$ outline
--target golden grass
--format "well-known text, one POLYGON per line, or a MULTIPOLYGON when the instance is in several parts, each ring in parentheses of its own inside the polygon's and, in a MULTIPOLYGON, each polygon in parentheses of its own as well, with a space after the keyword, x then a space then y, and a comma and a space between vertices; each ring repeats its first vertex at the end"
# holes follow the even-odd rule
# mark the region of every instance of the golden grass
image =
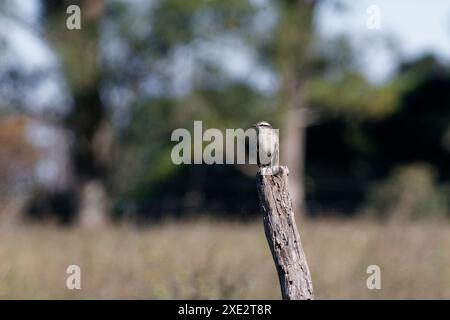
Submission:
MULTIPOLYGON (((100 298, 181 299, 185 298, 228 299, 276 299, 280 297, 277 276, 265 238, 261 222, 248 224, 202 221, 198 222, 170 223, 161 224, 139 231, 126 227, 113 227, 96 231, 87 231, 34 226, 0 231, 0 298, 28 298, 85 299, 100 298), (66 290, 66 267, 72 264, 78 264, 82 270, 82 290, 66 290)), ((450 227, 448 223, 436 224, 392 224, 384 225, 366 221, 305 221, 299 227, 312 275, 316 299, 450 298, 450 227), (366 286, 366 267, 372 264, 380 265, 382 274, 381 290, 368 290, 366 286)))

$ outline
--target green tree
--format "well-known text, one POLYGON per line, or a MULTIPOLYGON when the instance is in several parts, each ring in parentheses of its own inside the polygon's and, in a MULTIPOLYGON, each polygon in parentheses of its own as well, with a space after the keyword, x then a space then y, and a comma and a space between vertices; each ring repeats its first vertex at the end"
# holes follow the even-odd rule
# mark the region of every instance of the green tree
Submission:
POLYGON ((314 34, 313 17, 319 1, 293 0, 284 0, 279 3, 280 20, 275 39, 275 61, 281 76, 281 86, 279 94, 279 106, 282 118, 281 145, 281 161, 290 168, 290 185, 294 211, 300 213, 304 212, 304 164, 307 99, 305 95, 305 85, 312 72, 311 65, 313 54, 312 42, 314 34))
POLYGON ((375 86, 369 83, 361 74, 355 66, 357 60, 354 54, 354 50, 346 39, 342 37, 334 39, 321 39, 316 30, 315 17, 318 10, 322 5, 335 6, 340 10, 346 10, 345 6, 339 1, 313 0, 285 0, 277 2, 280 15, 276 36, 273 43, 274 53, 273 59, 281 78, 281 86, 279 92, 279 114, 281 118, 282 161, 290 167, 290 186, 293 199, 293 205, 296 212, 304 212, 305 178, 306 128, 320 116, 322 122, 329 118, 334 116, 365 119, 379 119, 393 111, 395 107, 397 94, 396 86, 389 85, 383 86, 375 86), (336 76, 330 78, 331 73, 336 76))
POLYGON ((304 211, 304 188, 305 136, 310 117, 316 113, 344 116, 357 114, 361 117, 381 117, 392 106, 395 96, 390 88, 371 86, 350 64, 353 59, 352 50, 344 41, 332 43, 324 55, 317 49, 320 42, 314 26, 315 14, 319 6, 332 1, 282 0, 278 2, 242 0, 219 1, 171 0, 150 2, 114 0, 76 1, 50 0, 41 2, 44 9, 45 37, 55 50, 70 88, 73 104, 70 112, 64 120, 64 124, 73 134, 72 162, 75 179, 71 188, 80 200, 81 212, 97 212, 94 216, 100 217, 108 211, 108 198, 115 192, 120 194, 135 193, 145 196, 160 182, 174 179, 181 169, 170 163, 170 132, 177 127, 191 127, 193 120, 203 120, 205 127, 246 127, 265 118, 281 130, 282 164, 287 164, 291 171, 292 194, 296 212, 304 211), (68 30, 66 26, 68 4, 79 4, 82 14, 82 30, 68 30), (254 65, 247 75, 234 75, 226 68, 228 60, 240 61, 238 55, 242 53, 254 65), (261 70, 279 79, 279 92, 258 88, 261 70), (333 80, 326 76, 327 72, 337 64, 341 75, 333 80), (89 194, 97 194, 95 210, 84 210, 90 201, 89 194), (340 66, 337 56, 349 61, 340 66))
MULTIPOLYGON (((254 53, 255 69, 270 68, 260 53, 261 49, 271 38, 260 29, 261 21, 258 14, 267 9, 248 1, 191 1, 169 0, 154 6, 141 4, 125 5, 120 1, 114 1, 109 8, 108 14, 116 42, 118 38, 129 54, 124 58, 111 57, 107 65, 110 80, 119 79, 110 86, 135 91, 138 98, 131 109, 131 123, 120 135, 119 143, 122 150, 119 161, 127 164, 116 170, 115 179, 122 182, 121 195, 132 197, 151 197, 153 191, 160 192, 159 185, 170 180, 176 180, 186 168, 176 166, 170 162, 171 147, 170 134, 177 127, 191 128, 194 120, 202 120, 204 127, 227 128, 246 128, 262 119, 275 117, 276 110, 273 97, 259 89, 251 81, 231 75, 224 66, 227 61, 221 51, 247 51, 254 53), (147 28, 130 28, 130 19, 151 22, 147 28), (189 60, 190 67, 176 70, 172 68, 182 60, 189 60), (180 78, 184 78, 182 85, 187 86, 180 92, 172 86, 180 78), (141 83, 158 83, 154 86, 142 87, 141 83), (183 74, 184 69, 191 70, 187 76, 183 74)), ((189 183, 183 178, 184 185, 189 183)), ((199 171, 197 178, 201 180, 199 171)))
POLYGON ((57 54, 62 65, 64 75, 69 85, 73 100, 73 105, 64 122, 73 134, 74 140, 71 150, 72 167, 74 175, 73 185, 69 187, 79 200, 79 218, 82 224, 91 225, 105 222, 108 211, 107 181, 111 163, 111 150, 112 134, 108 111, 104 102, 101 98, 101 87, 103 75, 100 57, 100 23, 103 17, 105 4, 104 0, 84 1, 75 1, 54 0, 42 2, 47 38, 57 54), (81 30, 69 30, 66 26, 66 21, 69 16, 66 12, 67 7, 72 4, 81 6, 81 30))

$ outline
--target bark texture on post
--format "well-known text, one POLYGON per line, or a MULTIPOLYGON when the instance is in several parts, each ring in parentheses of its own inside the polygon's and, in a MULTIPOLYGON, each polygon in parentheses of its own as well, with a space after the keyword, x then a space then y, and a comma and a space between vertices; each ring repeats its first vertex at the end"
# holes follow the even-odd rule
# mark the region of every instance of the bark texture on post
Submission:
POLYGON ((264 229, 278 274, 282 295, 283 300, 303 300, 314 299, 311 276, 300 240, 300 236, 296 226, 292 203, 288 190, 288 176, 289 172, 287 167, 280 167, 279 172, 275 175, 261 174, 260 170, 257 175, 257 187, 260 201, 260 205, 263 213, 264 229))

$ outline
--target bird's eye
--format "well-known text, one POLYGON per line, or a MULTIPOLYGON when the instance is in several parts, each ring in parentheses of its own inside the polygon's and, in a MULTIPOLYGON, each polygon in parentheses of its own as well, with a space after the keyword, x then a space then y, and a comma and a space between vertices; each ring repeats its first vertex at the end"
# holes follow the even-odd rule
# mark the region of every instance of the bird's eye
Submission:
POLYGON ((268 152, 268 157, 271 157, 271 152, 268 152))

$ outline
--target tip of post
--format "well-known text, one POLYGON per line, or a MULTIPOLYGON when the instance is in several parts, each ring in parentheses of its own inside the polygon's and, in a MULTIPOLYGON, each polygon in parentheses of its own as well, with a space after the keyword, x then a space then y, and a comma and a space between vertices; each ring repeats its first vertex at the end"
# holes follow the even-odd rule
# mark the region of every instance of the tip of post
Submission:
POLYGON ((259 174, 264 176, 268 176, 268 175, 272 176, 276 176, 289 175, 289 169, 285 166, 280 166, 276 167, 264 167, 259 169, 259 174))

